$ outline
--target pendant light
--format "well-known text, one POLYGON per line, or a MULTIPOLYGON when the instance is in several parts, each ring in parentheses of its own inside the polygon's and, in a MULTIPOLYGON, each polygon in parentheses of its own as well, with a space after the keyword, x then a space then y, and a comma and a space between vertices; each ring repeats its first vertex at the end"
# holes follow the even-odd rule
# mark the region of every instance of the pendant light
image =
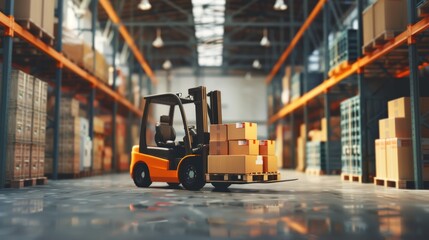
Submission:
POLYGON ((162 39, 161 36, 161 30, 158 28, 156 32, 156 37, 152 44, 154 47, 159 48, 163 47, 163 43, 164 44, 162 39))

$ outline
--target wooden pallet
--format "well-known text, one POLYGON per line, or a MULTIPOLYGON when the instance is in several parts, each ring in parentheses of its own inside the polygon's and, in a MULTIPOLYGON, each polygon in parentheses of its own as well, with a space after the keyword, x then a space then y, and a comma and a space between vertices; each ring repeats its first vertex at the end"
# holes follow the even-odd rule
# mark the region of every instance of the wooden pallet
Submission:
POLYGON ((368 43, 365 47, 364 45, 362 48, 362 53, 365 54, 365 55, 370 53, 374 51, 375 49, 373 45, 373 42, 368 43))
POLYGON ((25 29, 40 39, 45 43, 51 46, 53 46, 54 42, 54 37, 49 34, 42 29, 41 27, 29 20, 23 20, 17 19, 16 22, 25 29))
POLYGON ((328 172, 324 170, 318 169, 306 169, 305 173, 308 175, 318 176, 327 175, 337 175, 341 174, 341 170, 332 170, 328 172))
POLYGON ((374 38, 374 39, 372 42, 372 46, 375 50, 378 47, 382 46, 388 42, 389 41, 393 39, 402 32, 392 31, 386 31, 384 32, 378 36, 374 38))
MULTIPOLYGON (((409 180, 391 180, 380 178, 374 178, 374 184, 378 186, 382 186, 391 188, 402 189, 414 189, 415 187, 415 181, 409 180)), ((429 181, 424 181, 423 183, 423 187, 426 189, 429 189, 429 181)))
POLYGON ((361 175, 357 175, 342 173, 341 176, 342 181, 346 181, 353 182, 363 183, 362 178, 362 176, 361 175))
POLYGON ((47 178, 45 177, 36 177, 38 178, 34 178, 20 179, 12 180, 8 183, 7 183, 5 187, 8 188, 15 188, 19 189, 25 187, 29 187, 39 185, 46 185, 47 183, 47 178))
POLYGON ((212 173, 206 174, 206 181, 209 182, 221 182, 242 183, 248 183, 265 181, 269 181, 280 180, 280 173, 278 172, 270 172, 266 173, 259 173, 237 174, 230 174, 212 173))

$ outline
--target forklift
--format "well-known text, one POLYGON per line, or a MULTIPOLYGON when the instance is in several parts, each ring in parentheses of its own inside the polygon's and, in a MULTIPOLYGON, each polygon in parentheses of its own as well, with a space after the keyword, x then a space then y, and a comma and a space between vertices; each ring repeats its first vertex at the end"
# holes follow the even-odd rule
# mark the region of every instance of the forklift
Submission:
MULTIPOLYGON (((146 96, 144 109, 140 131, 140 144, 133 147, 131 157, 130 174, 134 182, 137 187, 148 187, 154 182, 165 182, 171 187, 177 187, 181 184, 185 189, 194 191, 199 190, 206 184, 207 164, 209 149, 210 134, 208 130, 208 118, 211 124, 222 124, 221 95, 220 91, 212 91, 207 94, 205 86, 188 89, 188 96, 183 98, 181 94, 168 93, 146 96), (157 146, 148 146, 147 132, 151 109, 156 105, 162 105, 168 109, 168 115, 160 115, 160 121, 156 124, 154 140, 157 146), (175 110, 180 112, 181 119, 185 135, 182 140, 176 141, 176 135, 173 124, 175 110), (184 107, 187 103, 195 105, 196 126, 188 125, 184 107)), ((210 181, 213 186, 218 189, 227 189, 231 184, 237 182, 219 181, 210 181)), ((256 183, 278 182, 282 180, 275 181, 259 181, 256 183)))

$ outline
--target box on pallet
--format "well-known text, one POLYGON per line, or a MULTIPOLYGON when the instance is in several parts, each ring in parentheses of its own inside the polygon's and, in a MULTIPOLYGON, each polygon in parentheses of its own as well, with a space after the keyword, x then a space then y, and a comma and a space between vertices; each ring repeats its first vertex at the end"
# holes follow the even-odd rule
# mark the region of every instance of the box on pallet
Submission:
POLYGON ((407 11, 403 11, 407 8, 407 0, 378 0, 373 4, 374 12, 374 16, 376 21, 374 21, 374 37, 376 40, 380 38, 383 40, 388 40, 393 37, 397 34, 405 31, 408 23, 407 20, 407 11))
MULTIPOLYGON (((373 5, 371 5, 365 9, 362 14, 363 26, 363 44, 364 48, 372 44, 372 42, 374 39, 374 10, 373 5)), ((365 53, 365 48, 364 51, 365 53)))
MULTIPOLYGON (((28 75, 25 73, 19 70, 12 69, 11 72, 11 77, 9 91, 9 108, 15 108, 19 106, 27 106, 27 97, 26 93, 28 82, 28 75)), ((2 69, 0 69, 0 76, 2 76, 2 69)), ((0 67, 2 66, 1 64, 0 67)))
POLYGON ((276 172, 278 171, 277 162, 277 157, 272 155, 265 155, 267 156, 262 156, 263 160, 263 172, 276 172))
POLYGON ((227 127, 228 131, 227 136, 228 136, 228 140, 256 140, 257 138, 257 124, 255 123, 244 122, 242 123, 228 124, 227 127))
POLYGON ((259 140, 259 154, 262 155, 275 155, 275 146, 276 142, 273 140, 259 140))
MULTIPOLYGON (((391 118, 411 118, 411 114, 410 107, 411 106, 410 99, 409 97, 401 97, 403 98, 399 98, 389 101, 388 104, 388 117, 391 118)), ((420 113, 424 115, 428 113, 429 113, 429 97, 421 97, 420 100, 420 113)))
POLYGON ((24 176, 22 176, 23 172, 23 144, 21 143, 9 143, 7 147, 7 151, 6 172, 6 179, 9 180, 13 180, 20 179, 24 176))
POLYGON ((260 173, 263 171, 263 161, 262 156, 250 155, 208 155, 208 173, 224 173, 237 174, 260 173))
POLYGON ((229 154, 228 145, 228 141, 210 141, 209 144, 209 154, 212 155, 227 155, 229 154))
MULTIPOLYGON (((414 181, 414 167, 412 149, 412 143, 411 139, 407 138, 390 138, 386 140, 386 145, 387 167, 387 180, 407 180, 414 181)), ((423 173, 423 179, 428 182, 429 178, 429 139, 425 138, 427 139, 422 139, 423 173)))
POLYGON ((411 120, 408 118, 386 118, 388 119, 383 119, 379 120, 379 133, 380 139, 392 138, 396 137, 401 138, 410 138, 411 136, 411 120))
POLYGON ((215 141, 226 141, 228 140, 227 133, 228 133, 226 124, 213 124, 211 125, 210 126, 210 140, 215 141))
MULTIPOLYGON (((42 19, 42 8, 43 0, 20 0, 15 2, 14 7, 14 15, 15 19, 20 20, 24 20, 32 22, 32 23, 41 28, 43 26, 41 25, 42 19)), ((1 0, 0 3, 0 9, 4 9, 6 0, 1 0)))
POLYGON ((376 163, 376 177, 382 179, 386 179, 387 175, 387 164, 386 139, 376 139, 375 142, 376 163))
POLYGON ((38 156, 40 147, 37 145, 33 144, 31 145, 30 162, 30 177, 33 178, 38 177, 39 171, 39 158, 38 156))
POLYGON ((230 155, 258 155, 259 153, 259 144, 258 140, 233 140, 228 142, 229 150, 228 150, 230 155))
POLYGON ((50 37, 54 38, 54 33, 55 7, 56 1, 54 0, 43 0, 42 16, 41 21, 41 25, 45 33, 47 33, 50 37))

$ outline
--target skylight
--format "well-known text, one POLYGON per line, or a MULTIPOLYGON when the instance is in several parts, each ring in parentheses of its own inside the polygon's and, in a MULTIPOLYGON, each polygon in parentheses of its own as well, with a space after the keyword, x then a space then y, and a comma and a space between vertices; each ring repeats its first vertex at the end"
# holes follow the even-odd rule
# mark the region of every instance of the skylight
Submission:
POLYGON ((192 0, 193 8, 193 13, 195 25, 195 33, 198 43, 197 49, 198 55, 198 62, 200 66, 221 66, 222 64, 223 41, 225 16, 225 0, 192 0))

